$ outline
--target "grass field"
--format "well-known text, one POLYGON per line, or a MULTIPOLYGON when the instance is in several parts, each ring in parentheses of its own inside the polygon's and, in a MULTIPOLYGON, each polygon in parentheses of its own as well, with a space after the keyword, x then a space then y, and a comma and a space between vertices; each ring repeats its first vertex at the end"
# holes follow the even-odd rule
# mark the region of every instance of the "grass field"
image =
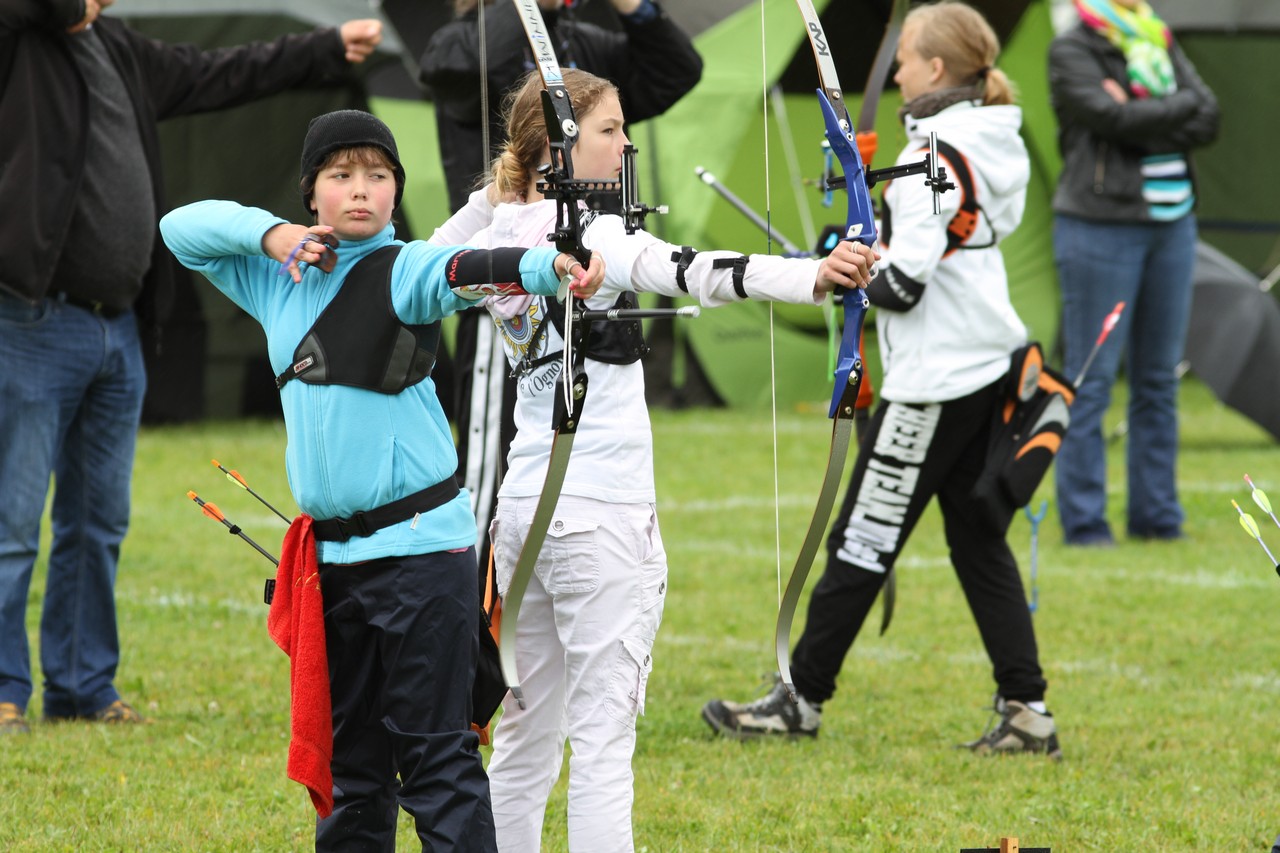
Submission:
MULTIPOLYGON (((740 744, 713 739, 697 713, 709 697, 750 698, 771 666, 771 636, 778 595, 774 510, 780 520, 782 562, 787 573, 812 509, 830 430, 820 413, 779 416, 779 501, 775 503, 769 414, 712 410, 654 413, 660 513, 670 560, 670 589, 635 760, 637 847, 653 851, 949 851, 997 844, 1003 835, 1062 853, 1077 851, 1265 851, 1280 829, 1276 734, 1280 726, 1280 635, 1269 626, 1280 584, 1258 546, 1239 529, 1230 498, 1255 511, 1240 475, 1248 473, 1280 503, 1280 450, 1261 430, 1215 402, 1203 386, 1188 380, 1182 390, 1183 434, 1179 476, 1189 538, 1176 544, 1123 542, 1111 550, 1064 549, 1052 506, 1041 531, 1036 627, 1066 759, 1058 765, 1035 757, 979 758, 951 747, 982 732, 992 689, 988 662, 949 566, 936 512, 930 509, 900 562, 898 611, 886 637, 868 631, 855 646, 816 742, 740 744)), ((143 431, 134 483, 133 527, 125 546, 117 592, 123 651, 118 687, 155 722, 138 728, 34 724, 30 737, 0 739, 0 849, 8 851, 270 851, 311 849, 313 814, 304 790, 283 776, 287 730, 287 660, 266 636, 260 589, 272 566, 197 510, 184 493, 194 488, 274 552, 284 525, 208 464, 215 456, 292 514, 282 470, 283 427, 252 421, 143 431)), ((1111 446, 1112 523, 1123 532, 1123 439, 1111 446)), ((564 849, 564 782, 548 811, 544 849, 564 849)), ((1030 527, 1020 516, 1009 534, 1026 574, 1030 527)), ((29 624, 33 648, 44 580, 42 563, 30 597, 29 624)), ((418 849, 409 823, 401 819, 400 849, 418 849)), ((1280 532, 1267 520, 1263 536, 1280 548, 1280 532)))

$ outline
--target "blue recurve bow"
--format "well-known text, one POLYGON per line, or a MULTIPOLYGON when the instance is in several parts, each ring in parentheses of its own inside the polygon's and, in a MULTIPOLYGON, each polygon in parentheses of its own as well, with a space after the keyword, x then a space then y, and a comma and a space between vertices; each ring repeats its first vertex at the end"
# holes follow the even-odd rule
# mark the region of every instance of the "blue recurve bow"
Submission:
MULTIPOLYGON (((775 653, 781 679, 793 701, 797 698, 790 671, 790 635, 795 613, 816 553, 823 539, 840 484, 854 426, 854 411, 863 373, 858 343, 869 302, 860 290, 847 292, 843 300, 844 326, 838 353, 833 394, 828 416, 834 419, 831 446, 817 505, 780 605, 775 634, 775 653)), ((866 174, 825 32, 811 0, 797 0, 817 65, 820 86, 817 93, 824 119, 826 139, 842 170, 844 178, 826 182, 828 187, 845 187, 848 201, 845 239, 873 246, 878 237, 869 187, 876 182, 876 176, 866 174)), ((895 44, 887 48, 890 59, 886 60, 884 42, 873 67, 871 84, 878 90, 889 67, 907 0, 896 0, 895 13, 884 41, 894 40, 895 44)), ((884 170, 896 176, 910 168, 912 172, 927 171, 929 184, 935 193, 949 189, 935 153, 919 166, 884 170)), ((864 109, 863 116, 875 116, 864 109)))

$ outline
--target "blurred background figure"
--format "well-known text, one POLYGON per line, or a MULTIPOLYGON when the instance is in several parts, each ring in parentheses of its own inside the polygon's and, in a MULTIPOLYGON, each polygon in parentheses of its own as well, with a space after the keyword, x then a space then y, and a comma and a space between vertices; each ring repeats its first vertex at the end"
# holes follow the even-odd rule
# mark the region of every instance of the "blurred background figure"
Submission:
POLYGON ((1127 532, 1138 539, 1181 539, 1183 516, 1176 489, 1178 363, 1182 357, 1191 301, 1197 229, 1195 176, 1190 151, 1215 139, 1220 118, 1217 102, 1173 39, 1169 29, 1144 0, 1076 0, 1079 23, 1051 42, 1049 76, 1063 165, 1054 200, 1054 253, 1061 284, 1065 375, 1077 375, 1108 313, 1119 300, 1128 303, 1121 320, 1100 351, 1072 406, 1072 422, 1056 462, 1056 484, 1066 544, 1105 546, 1115 542, 1106 515, 1106 464, 1102 422, 1123 353, 1130 385, 1127 532))
POLYGON ((99 15, 113 0, 0 0, 0 127, 0 193, 24 206, 0 228, 0 479, 7 493, 0 503, 0 733, 28 732, 25 713, 33 688, 25 614, 51 475, 55 482, 52 516, 53 537, 40 630, 45 719, 133 723, 143 720, 113 686, 119 657, 114 589, 121 544, 128 526, 131 472, 146 380, 139 329, 162 325, 172 301, 172 271, 156 228, 164 207, 157 124, 162 119, 228 107, 303 85, 339 84, 351 62, 362 62, 382 40, 379 20, 360 20, 264 43, 204 52, 143 37, 118 20, 99 15))

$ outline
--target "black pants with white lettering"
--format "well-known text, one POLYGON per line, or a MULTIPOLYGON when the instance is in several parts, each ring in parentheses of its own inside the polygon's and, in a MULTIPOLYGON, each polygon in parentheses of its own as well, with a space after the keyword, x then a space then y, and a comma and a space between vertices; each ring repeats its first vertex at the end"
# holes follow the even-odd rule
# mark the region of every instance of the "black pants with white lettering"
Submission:
POLYGON ((1038 661, 1036 640, 1018 566, 1004 536, 985 527, 971 507, 970 492, 983 467, 997 392, 994 384, 962 398, 939 404, 920 405, 882 402, 871 421, 841 509, 828 538, 828 566, 811 596, 805 628, 793 652, 792 672, 797 690, 810 701, 822 703, 835 692, 837 675, 884 582, 929 500, 938 497, 952 562, 988 654, 999 694, 1008 700, 1041 701, 1047 686, 1038 661))

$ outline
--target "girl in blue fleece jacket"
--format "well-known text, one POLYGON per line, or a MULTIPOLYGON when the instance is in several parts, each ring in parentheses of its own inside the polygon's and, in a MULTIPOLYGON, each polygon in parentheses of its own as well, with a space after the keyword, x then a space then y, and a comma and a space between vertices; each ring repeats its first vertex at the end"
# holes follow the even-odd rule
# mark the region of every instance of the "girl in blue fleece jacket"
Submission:
POLYGON ((163 240, 184 265, 199 272, 262 325, 280 390, 288 438, 286 465, 291 490, 301 511, 314 518, 332 699, 334 811, 317 823, 316 850, 368 844, 374 849, 394 848, 397 802, 413 815, 424 848, 491 851, 495 847, 488 784, 471 727, 470 699, 476 661, 478 613, 474 521, 468 496, 453 480, 458 458, 429 374, 438 320, 471 304, 464 286, 517 281, 530 294, 555 295, 563 276, 577 296, 592 296, 603 279, 601 261, 584 268, 575 258, 546 248, 481 251, 394 240, 390 218, 403 193, 404 173, 390 129, 368 113, 346 109, 312 121, 302 152, 302 192, 315 225, 292 224, 273 214, 226 201, 204 201, 176 209, 161 220, 163 240))

